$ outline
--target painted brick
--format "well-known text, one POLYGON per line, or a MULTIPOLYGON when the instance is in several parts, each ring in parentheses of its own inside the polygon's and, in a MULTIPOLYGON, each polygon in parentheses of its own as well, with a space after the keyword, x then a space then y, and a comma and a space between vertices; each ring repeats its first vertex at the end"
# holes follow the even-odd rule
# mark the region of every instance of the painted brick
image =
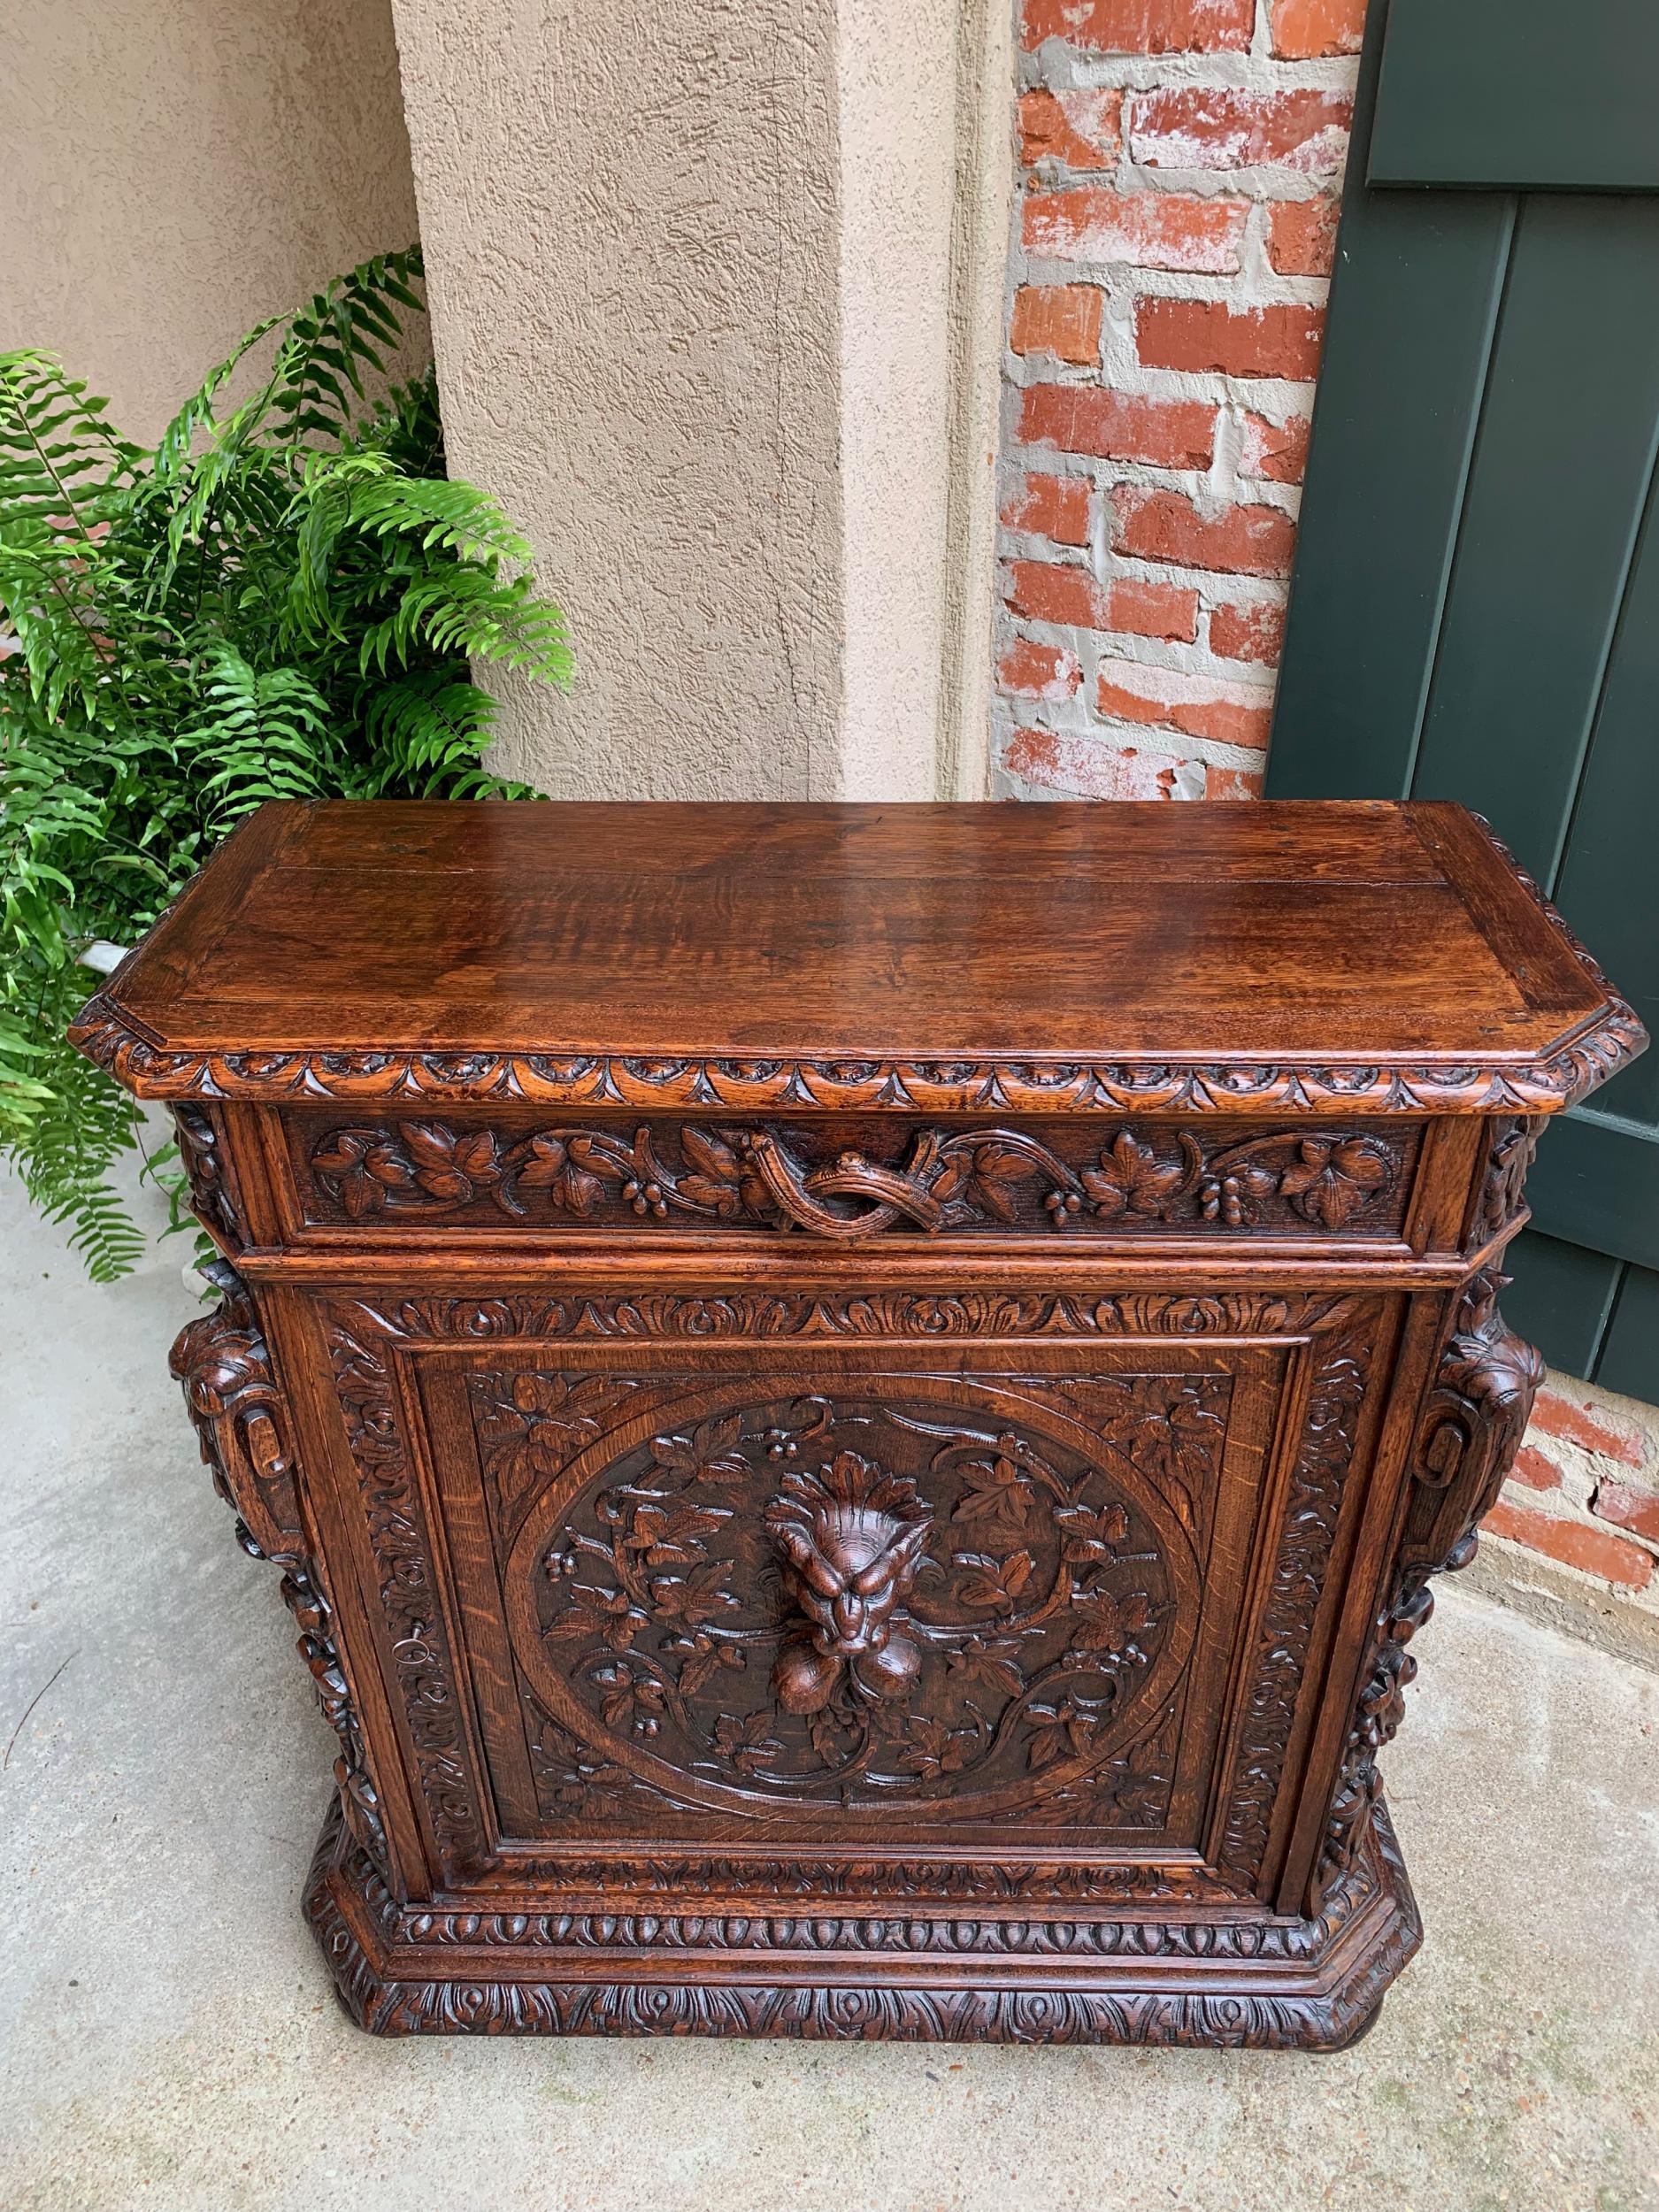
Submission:
POLYGON ((1204 796, 1206 800, 1228 802, 1259 798, 1263 794, 1264 771, 1206 764, 1204 796))
POLYGON ((1248 51, 1255 18, 1255 0, 1025 0, 1021 20, 1022 42, 1030 50, 1053 36, 1092 51, 1123 53, 1248 51))
POLYGON ((1211 651, 1221 657, 1276 667, 1281 649, 1286 612, 1281 606, 1255 603, 1223 603, 1213 607, 1210 617, 1209 641, 1211 651))
POLYGON ((1192 641, 1196 638, 1197 595, 1187 588, 1124 579, 1103 588, 1082 568, 1017 560, 1010 563, 1005 598, 1016 612, 1031 619, 1068 626, 1192 641))
POLYGON ((1331 196, 1308 201, 1280 201, 1269 205, 1267 250, 1270 264, 1279 274, 1295 276, 1327 276, 1333 268, 1340 212, 1340 204, 1331 196))
POLYGON ((1560 1488, 1562 1471, 1541 1452, 1531 1446, 1522 1446, 1509 1471, 1509 1479, 1533 1490, 1541 1492, 1560 1488))
POLYGON ((1093 286, 1079 284, 1053 287, 1022 286, 1016 294, 1009 340, 1012 351, 1021 355, 1046 352, 1071 364, 1092 365, 1099 362, 1104 295, 1093 286))
POLYGON ((1081 737, 1021 727, 1015 732, 1004 757, 1006 768, 1026 781, 1073 796, 1095 799, 1153 800, 1194 797, 1204 789, 1205 773, 1202 764, 1081 737))
POLYGON ((1301 483, 1304 473, 1310 424, 1308 417, 1296 415, 1279 423, 1253 412, 1245 414, 1239 468, 1242 476, 1287 483, 1301 483))
POLYGON ((1137 355, 1143 365, 1191 372, 1217 371, 1226 374, 1310 380, 1316 376, 1325 326, 1323 311, 1301 305, 1279 305, 1238 311, 1221 302, 1177 298, 1151 298, 1141 300, 1136 313, 1137 355))
POLYGON ((1176 468, 1208 469, 1213 457, 1218 411, 1208 403, 1150 399, 1094 386, 1042 384, 1028 387, 1022 395, 1018 437, 1023 444, 1050 444, 1068 452, 1176 468))
POLYGON ((1116 88, 1090 88, 1061 90, 1036 89, 1021 96, 1018 108, 1021 160, 1027 165, 1049 157, 1077 172, 1115 167, 1121 151, 1119 124, 1122 94, 1116 88))
POLYGON ((1271 17, 1272 53, 1282 59, 1304 59, 1358 53, 1363 42, 1366 0, 1272 0, 1271 17))
POLYGON ((1652 1579, 1655 1562, 1638 1545, 1604 1530, 1501 1500, 1484 1519, 1483 1529, 1597 1578, 1632 1590, 1643 1590, 1652 1579))
POLYGON ((1619 1423, 1587 1402, 1571 1400, 1547 1384, 1537 1394, 1530 1425, 1532 1429, 1578 1446, 1589 1452, 1632 1467, 1642 1466, 1646 1455, 1642 1440, 1631 1427, 1619 1423))
POLYGON ((1593 1502, 1593 1510, 1598 1517, 1612 1523, 1659 1545, 1659 1494, 1622 1481, 1609 1480, 1599 1484, 1593 1502))
POLYGON ((1258 505, 1232 505, 1207 516, 1183 495, 1120 484, 1113 492, 1113 538, 1119 550, 1148 559, 1167 561, 1210 571, 1280 577, 1290 573, 1296 529, 1293 518, 1279 509, 1258 505))
POLYGON ((1022 211, 1022 242, 1028 253, 1043 257, 1094 264, 1112 263, 1184 273, 1233 273, 1240 269, 1248 207, 1240 201, 1147 191, 1123 193, 1102 185, 1058 191, 1036 191, 1026 196, 1022 211))
POLYGON ((1041 535, 1064 545, 1080 547, 1089 542, 1090 503, 1094 488, 1087 479, 1030 473, 1001 512, 1001 520, 1007 527, 1041 535))
POLYGON ((1126 104, 1125 122, 1133 158, 1150 167, 1226 171, 1276 164, 1308 175, 1327 175, 1340 170, 1345 162, 1353 102, 1340 95, 1310 88, 1272 92, 1180 85, 1133 95, 1126 104))
POLYGON ((1081 681, 1081 667, 1076 657, 1066 649, 1025 639, 1016 639, 1002 656, 997 669, 998 687, 1006 694, 1052 703, 1060 703, 1076 695, 1081 681))
POLYGON ((1114 659, 1103 664, 1098 674, 1096 703, 1102 715, 1148 726, 1172 728, 1187 735, 1254 749, 1266 748, 1271 717, 1271 695, 1264 691, 1225 691, 1180 671, 1150 667, 1114 659))

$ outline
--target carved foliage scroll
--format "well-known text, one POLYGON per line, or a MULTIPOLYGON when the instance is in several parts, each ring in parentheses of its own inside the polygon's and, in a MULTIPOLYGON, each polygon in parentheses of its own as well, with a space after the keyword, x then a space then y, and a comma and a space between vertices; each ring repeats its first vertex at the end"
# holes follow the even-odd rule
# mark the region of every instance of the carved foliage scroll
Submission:
POLYGON ((1478 1247, 1505 1230, 1521 1211, 1525 1182, 1544 1125, 1543 1117, 1500 1117, 1489 1125, 1489 1149, 1477 1201, 1471 1241, 1478 1247))
POLYGON ((558 1295, 508 1294, 495 1297, 420 1296, 346 1309, 365 1325, 400 1336, 479 1341, 534 1336, 580 1340, 704 1339, 1050 1337, 1134 1334, 1178 1337, 1279 1333, 1313 1325, 1331 1309, 1329 1297, 1248 1291, 1202 1296, 1156 1291, 1102 1297, 994 1292, 852 1292, 826 1289, 823 1293, 611 1294, 558 1295))
POLYGON ((1416 1143, 1409 1133, 1365 1126, 1265 1130, 1217 1145, 1207 1133, 1156 1125, 1071 1128, 1053 1144, 1012 1128, 877 1130, 880 1159, 846 1147, 844 1131, 687 1125, 520 1128, 411 1118, 326 1127, 312 1136, 299 1166, 318 1220, 486 1219, 551 1226, 667 1226, 799 1232, 833 1241, 856 1241, 890 1231, 907 1233, 1246 1230, 1385 1235, 1400 1227, 1416 1143))
POLYGON ((336 1322, 328 1332, 329 1352, 357 1478, 394 1670, 419 1783, 437 1850, 446 1867, 459 1870, 481 1859, 485 1847, 483 1827, 472 1784, 454 1663, 442 1620, 429 1538, 402 1427, 388 1346, 373 1330, 355 1331, 336 1322))
POLYGON ((1242 1886, 1253 1886, 1263 1867, 1308 1660, 1353 1456, 1371 1364, 1377 1310, 1354 1303, 1317 1340, 1306 1420, 1290 1483, 1289 1496, 1259 1630, 1220 1862, 1242 1886))

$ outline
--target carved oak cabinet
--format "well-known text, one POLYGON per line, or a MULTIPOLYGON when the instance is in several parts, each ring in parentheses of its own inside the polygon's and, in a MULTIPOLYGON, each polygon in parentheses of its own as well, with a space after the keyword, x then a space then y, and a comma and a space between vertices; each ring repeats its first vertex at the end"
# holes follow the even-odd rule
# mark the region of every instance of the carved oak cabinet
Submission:
POLYGON ((1465 1560, 1523 1427, 1539 1368, 1494 1304, 1541 1118, 1587 1093, 1644 1042, 1635 1018, 1479 822, 1454 806, 1373 803, 1202 807, 272 805, 231 840, 82 1014, 76 1041, 135 1094, 171 1102, 225 1297, 180 1337, 173 1363, 245 1548, 277 1564, 339 1753, 305 1908, 353 2016, 377 2032, 662 2032, 1341 2047, 1365 2029, 1420 1932, 1377 1779, 1436 1571, 1465 1560))

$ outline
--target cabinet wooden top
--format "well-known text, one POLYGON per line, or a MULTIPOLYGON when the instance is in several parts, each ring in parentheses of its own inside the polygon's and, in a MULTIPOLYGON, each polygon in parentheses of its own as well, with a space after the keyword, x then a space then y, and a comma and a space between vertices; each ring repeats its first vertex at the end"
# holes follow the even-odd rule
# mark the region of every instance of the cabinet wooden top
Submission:
POLYGON ((1481 825, 1449 803, 1331 803, 1180 805, 336 804, 267 806, 232 838, 83 1013, 74 1040, 141 1096, 435 1099, 592 1104, 1079 1110, 1549 1111, 1591 1090, 1646 1041, 1635 1018, 1481 825))

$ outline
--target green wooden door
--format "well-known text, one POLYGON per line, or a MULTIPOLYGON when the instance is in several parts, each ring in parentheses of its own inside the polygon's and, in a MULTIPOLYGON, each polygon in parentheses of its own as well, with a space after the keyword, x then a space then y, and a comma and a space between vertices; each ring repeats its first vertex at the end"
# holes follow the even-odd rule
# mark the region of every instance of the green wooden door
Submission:
MULTIPOLYGON (((1269 795, 1407 795, 1461 800, 1485 813, 1659 1034, 1659 7, 1634 0, 1371 0, 1267 780, 1269 795)), ((1529 1187, 1535 1225, 1515 1246, 1506 1311, 1558 1367, 1659 1402, 1659 1049, 1548 1132, 1529 1187)))

